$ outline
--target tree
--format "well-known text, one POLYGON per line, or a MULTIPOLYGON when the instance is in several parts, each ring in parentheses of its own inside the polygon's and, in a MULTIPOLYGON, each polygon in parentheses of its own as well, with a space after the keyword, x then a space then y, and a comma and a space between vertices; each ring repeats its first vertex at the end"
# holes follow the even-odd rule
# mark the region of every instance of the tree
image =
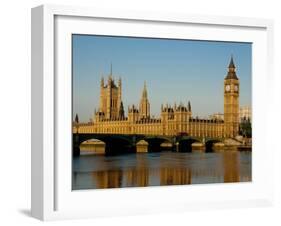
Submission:
POLYGON ((251 122, 249 118, 247 119, 248 118, 243 118, 239 126, 239 134, 243 136, 244 137, 246 137, 251 138, 252 136, 252 129, 251 122))

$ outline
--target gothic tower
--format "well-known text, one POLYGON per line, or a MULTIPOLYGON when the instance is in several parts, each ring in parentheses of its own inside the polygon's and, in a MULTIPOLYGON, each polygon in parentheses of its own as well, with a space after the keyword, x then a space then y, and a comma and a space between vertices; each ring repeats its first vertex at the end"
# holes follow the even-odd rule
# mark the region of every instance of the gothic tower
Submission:
POLYGON ((236 68, 234 64, 233 58, 231 55, 231 59, 228 67, 228 71, 227 75, 224 80, 224 118, 225 132, 224 130, 225 137, 234 137, 238 135, 239 127, 239 80, 236 74, 236 68))
POLYGON ((120 105, 118 118, 123 120, 124 118, 125 120, 125 113, 124 108, 122 100, 120 104, 120 105))
POLYGON ((105 119, 115 119, 119 118, 119 115, 122 114, 123 116, 124 111, 125 110, 121 109, 123 104, 122 105, 121 79, 119 79, 118 84, 117 86, 112 76, 112 67, 111 65, 110 75, 109 73, 107 84, 105 84, 104 79, 102 76, 100 87, 100 98, 99 113, 103 113, 105 119))
POLYGON ((149 118, 150 116, 150 104, 148 98, 147 90, 146 85, 146 83, 144 83, 144 86, 141 99, 139 107, 139 117, 142 118, 149 118))

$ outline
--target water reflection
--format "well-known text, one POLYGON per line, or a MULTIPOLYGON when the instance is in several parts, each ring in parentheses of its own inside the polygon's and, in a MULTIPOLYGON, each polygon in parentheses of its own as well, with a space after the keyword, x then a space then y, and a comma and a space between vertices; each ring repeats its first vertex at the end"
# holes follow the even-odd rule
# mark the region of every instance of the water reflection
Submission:
POLYGON ((240 168, 238 162, 239 164, 239 158, 238 160, 239 155, 237 155, 237 152, 232 151, 225 155, 223 155, 224 169, 224 182, 239 182, 240 168))
POLYGON ((118 156, 88 155, 81 156, 73 158, 73 189, 81 189, 133 187, 140 187, 162 185, 177 185, 192 184, 213 183, 251 181, 251 152, 225 151, 224 152, 212 153, 197 152, 193 153, 176 153, 172 152, 150 153, 145 153, 122 155, 118 156))

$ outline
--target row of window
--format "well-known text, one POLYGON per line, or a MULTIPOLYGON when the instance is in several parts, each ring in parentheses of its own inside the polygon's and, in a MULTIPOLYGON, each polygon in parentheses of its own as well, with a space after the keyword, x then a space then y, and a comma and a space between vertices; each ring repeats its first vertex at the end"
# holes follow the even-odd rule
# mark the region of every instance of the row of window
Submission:
MULTIPOLYGON (((179 127, 178 127, 174 125, 170 125, 163 130, 165 131, 162 131, 162 126, 158 125, 159 126, 144 126, 126 127, 128 126, 122 127, 111 127, 109 128, 105 126, 106 127, 101 127, 95 128, 91 126, 92 127, 80 127, 79 130, 80 133, 130 133, 130 131, 133 131, 133 133, 143 133, 156 134, 164 132, 165 134, 170 135, 176 134, 179 128, 179 127)), ((190 124, 189 134, 195 136, 218 136, 222 134, 223 134, 223 128, 225 128, 221 125, 217 126, 213 125, 201 124, 190 124)), ((185 128, 180 128, 183 131, 187 130, 185 126, 185 128)), ((76 129, 74 129, 74 132, 76 132, 76 129)))

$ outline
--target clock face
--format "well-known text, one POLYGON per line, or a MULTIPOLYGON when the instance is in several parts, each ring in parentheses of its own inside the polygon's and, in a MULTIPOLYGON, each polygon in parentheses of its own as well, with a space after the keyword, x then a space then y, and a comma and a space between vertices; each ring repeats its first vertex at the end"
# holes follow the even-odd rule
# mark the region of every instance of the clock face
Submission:
POLYGON ((226 85, 225 89, 227 90, 225 91, 230 91, 230 85, 226 85))
POLYGON ((238 91, 238 86, 236 84, 234 88, 235 88, 235 91, 238 91))

